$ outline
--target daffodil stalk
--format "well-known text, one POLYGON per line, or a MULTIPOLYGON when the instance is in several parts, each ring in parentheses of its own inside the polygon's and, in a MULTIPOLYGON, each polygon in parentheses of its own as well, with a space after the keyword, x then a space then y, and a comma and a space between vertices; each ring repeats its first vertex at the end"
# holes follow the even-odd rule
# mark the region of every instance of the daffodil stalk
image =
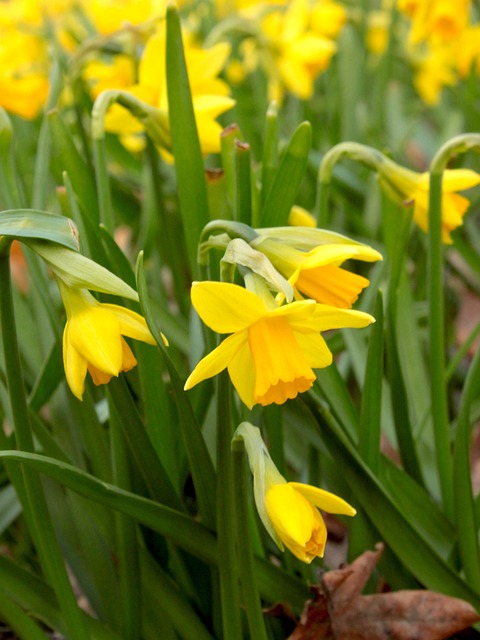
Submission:
MULTIPOLYGON (((469 133, 454 138, 441 147, 431 162, 428 223, 429 227, 428 240, 428 277, 427 282, 429 306, 430 367, 432 402, 432 416, 434 427, 438 471, 440 475, 440 483, 446 512, 450 517, 454 516, 454 499, 452 479, 452 459, 449 432, 448 405, 445 372, 446 365, 444 331, 444 307, 442 239, 442 185, 445 169, 451 156, 473 148, 480 149, 480 134, 469 133)), ((465 461, 469 466, 468 455, 465 461)))
POLYGON ((108 90, 101 93, 95 101, 92 112, 92 121, 91 125, 96 181, 99 197, 100 220, 111 232, 113 228, 113 214, 107 167, 105 147, 105 119, 108 109, 114 104, 118 104, 126 108, 144 125, 147 132, 155 144, 170 151, 171 145, 168 123, 168 114, 140 100, 128 91, 114 90, 108 90))
MULTIPOLYGON (((63 558, 58 544, 41 483, 37 473, 25 467, 23 471, 24 492, 23 487, 19 487, 19 495, 25 495, 28 504, 24 504, 24 510, 29 513, 33 524, 32 534, 42 566, 55 591, 59 603, 64 613, 64 617, 70 637, 74 640, 87 640, 88 636, 81 611, 78 606, 66 572, 63 558)), ((8 252, 3 252, 0 256, 0 306, 2 333, 4 348, 5 369, 18 450, 34 453, 34 444, 31 430, 18 345, 14 313, 8 252)))
POLYGON ((330 185, 334 168, 341 158, 345 156, 353 160, 360 162, 371 169, 376 170, 381 162, 383 162, 386 158, 382 153, 369 146, 354 142, 342 142, 331 148, 323 157, 319 169, 317 184, 317 199, 316 203, 317 221, 319 227, 327 227, 329 223, 328 206, 329 185, 330 185))
POLYGON ((241 629, 239 575, 240 565, 244 562, 240 558, 236 543, 238 527, 237 516, 234 499, 234 482, 232 453, 230 449, 231 438, 233 434, 230 404, 231 390, 226 372, 222 372, 218 377, 216 393, 217 401, 217 514, 218 559, 223 637, 235 640, 241 640, 242 636, 241 629))
POLYGON ((243 603, 245 608, 250 637, 259 640, 267 640, 267 636, 255 572, 253 547, 251 533, 252 522, 250 516, 250 504, 249 497, 250 493, 248 484, 245 454, 245 445, 243 439, 239 437, 233 437, 231 445, 231 449, 233 457, 233 466, 236 516, 237 521, 236 538, 238 556, 242 559, 238 566, 243 598, 243 603))

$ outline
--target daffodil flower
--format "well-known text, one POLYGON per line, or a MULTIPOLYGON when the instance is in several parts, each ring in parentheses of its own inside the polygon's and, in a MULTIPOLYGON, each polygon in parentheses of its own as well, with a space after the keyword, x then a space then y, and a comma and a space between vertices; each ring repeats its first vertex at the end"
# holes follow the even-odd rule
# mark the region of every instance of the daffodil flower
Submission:
POLYGON ((323 239, 321 230, 304 229, 305 234, 310 233, 313 239, 318 234, 319 244, 307 251, 298 249, 293 243, 285 242, 284 236, 278 237, 276 229, 266 230, 257 229, 260 237, 251 243, 253 247, 267 256, 273 265, 289 282, 295 289, 297 299, 304 296, 320 303, 342 308, 350 308, 357 299, 359 294, 369 283, 368 279, 340 267, 344 261, 351 258, 366 261, 382 260, 382 256, 379 252, 365 245, 349 240, 343 236, 333 237, 329 234, 323 239))
POLYGON ((374 321, 373 316, 359 311, 338 309, 330 306, 317 304, 312 300, 305 300, 277 306, 270 295, 271 303, 253 292, 234 284, 219 282, 193 282, 191 296, 194 307, 205 324, 217 333, 230 335, 215 349, 200 361, 185 383, 186 390, 228 368, 231 380, 244 404, 250 408, 256 403, 267 405, 273 403, 280 404, 311 388, 316 376, 312 369, 326 367, 332 363, 332 355, 320 332, 341 327, 365 327, 374 321))
MULTIPOLYGON (((390 196, 406 204, 413 204, 413 217, 415 221, 424 231, 428 230, 429 187, 430 183, 430 174, 411 171, 389 160, 379 164, 378 168, 380 184, 390 196)), ((443 171, 442 190, 442 241, 448 244, 452 243, 451 233, 454 229, 463 224, 463 217, 471 202, 464 196, 456 192, 472 188, 480 183, 480 174, 470 169, 453 169, 443 171)))
POLYGON ((132 369, 138 363, 123 336, 133 338, 154 345, 155 341, 142 316, 130 310, 117 305, 100 303, 85 289, 66 286, 61 279, 57 280, 67 316, 67 320, 63 336, 63 358, 67 382, 72 392, 78 399, 82 400, 87 369, 96 385, 108 383, 112 376, 118 376, 120 372, 132 369))
POLYGON ((327 538, 327 529, 319 509, 335 514, 354 516, 357 511, 343 499, 330 492, 311 485, 295 482, 289 482, 280 474, 262 440, 259 429, 244 421, 236 430, 233 441, 243 440, 254 480, 254 496, 257 509, 261 520, 268 532, 281 550, 286 547, 300 560, 309 564, 316 557, 323 557, 327 538))

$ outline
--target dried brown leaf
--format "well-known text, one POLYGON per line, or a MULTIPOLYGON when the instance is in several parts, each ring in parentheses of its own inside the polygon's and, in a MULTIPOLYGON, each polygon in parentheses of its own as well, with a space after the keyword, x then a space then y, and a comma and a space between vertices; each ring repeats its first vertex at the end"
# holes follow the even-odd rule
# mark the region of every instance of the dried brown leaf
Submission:
POLYGON ((361 595, 362 590, 372 573, 383 551, 383 545, 377 545, 376 551, 366 551, 350 565, 324 574, 321 585, 313 588, 314 596, 306 605, 300 621, 289 640, 445 640, 453 634, 470 626, 480 618, 471 605, 462 600, 426 590, 408 590, 370 595, 361 595))

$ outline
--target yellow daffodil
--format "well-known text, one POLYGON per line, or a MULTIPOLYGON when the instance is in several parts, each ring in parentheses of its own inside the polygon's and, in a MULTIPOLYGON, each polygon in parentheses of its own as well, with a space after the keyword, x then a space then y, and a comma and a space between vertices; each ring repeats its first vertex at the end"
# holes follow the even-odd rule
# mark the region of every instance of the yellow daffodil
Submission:
MULTIPOLYGON (((203 49, 195 45, 187 34, 184 39, 185 56, 201 149, 204 154, 220 151, 220 135, 222 128, 216 121, 217 117, 234 106, 235 102, 228 95, 230 91, 228 85, 218 77, 229 55, 230 47, 227 43, 219 43, 208 49, 203 49)), ((163 22, 158 31, 148 39, 139 63, 138 76, 138 83, 126 87, 125 82, 128 77, 128 69, 125 62, 111 64, 112 74, 94 66, 87 67, 86 74, 90 81, 104 88, 118 88, 125 89, 144 102, 158 109, 163 114, 168 114, 168 104, 165 69, 166 43, 165 26, 163 22)), ((126 108, 115 105, 110 108, 105 121, 106 130, 124 136, 130 136, 143 131, 143 126, 126 108)))
POLYGON ((347 12, 344 6, 332 0, 318 0, 312 5, 311 16, 311 22, 312 30, 318 35, 333 39, 337 37, 347 21, 347 12))
POLYGON ((316 377, 313 369, 328 366, 332 361, 332 355, 320 332, 341 327, 364 327, 375 320, 369 315, 358 311, 342 310, 308 300, 277 306, 271 297, 266 299, 237 285, 219 282, 194 282, 191 291, 192 303, 204 323, 219 334, 231 334, 215 349, 198 363, 186 382, 185 389, 190 389, 201 381, 213 377, 227 367, 232 382, 244 404, 250 408, 256 403, 268 405, 272 403, 280 404, 311 387, 316 377))
POLYGON ((165 13, 166 0, 84 0, 83 3, 86 13, 100 33, 105 35, 110 34, 120 29, 126 24, 138 25, 151 18, 160 17, 165 13))
POLYGON ((236 430, 233 441, 243 440, 254 480, 254 497, 259 516, 268 532, 283 552, 285 546, 300 560, 309 564, 316 557, 323 557, 327 536, 327 530, 319 509, 335 514, 354 516, 357 511, 344 500, 332 493, 311 485, 295 482, 287 482, 277 469, 262 440, 259 429, 244 421, 236 430))
POLYGON ((288 238, 288 228, 257 230, 261 236, 250 244, 267 256, 273 265, 289 282, 294 288, 297 300, 303 296, 314 300, 319 303, 341 308, 350 308, 357 299, 359 294, 369 283, 368 279, 341 268, 341 264, 348 259, 356 259, 370 262, 382 259, 381 253, 365 245, 352 241, 345 237, 318 229, 303 228, 304 236, 310 236, 312 244, 317 240, 317 244, 307 250, 296 247, 296 239, 299 234, 299 229, 288 238))
MULTIPOLYGON (((335 42, 329 38, 317 34, 309 28, 310 10, 307 0, 294 0, 287 5, 286 11, 269 11, 261 22, 261 29, 267 43, 263 58, 263 65, 268 75, 270 100, 281 101, 285 89, 302 99, 309 100, 313 94, 314 81, 319 74, 328 67, 329 63, 337 48, 335 42)), ((261 52, 258 57, 262 59, 261 52)))
POLYGON ((136 364, 136 359, 123 336, 130 337, 151 344, 155 342, 142 316, 130 310, 117 305, 100 303, 85 289, 66 286, 61 279, 57 279, 67 316, 67 320, 63 336, 63 358, 67 382, 72 392, 78 399, 82 399, 87 369, 96 385, 108 383, 112 376, 118 376, 120 372, 132 369, 136 364))
POLYGON ((435 44, 431 44, 423 48, 423 52, 414 63, 415 67, 414 84, 417 91, 422 99, 427 105, 432 106, 436 105, 440 98, 441 92, 444 87, 456 85, 457 80, 457 76, 455 68, 455 57, 456 43, 452 42, 440 42, 435 44))
POLYGON ((458 45, 456 49, 456 66, 459 73, 462 77, 467 77, 473 67, 474 72, 478 75, 480 72, 480 25, 478 24, 465 30, 461 35, 458 41, 458 45))
POLYGON ((38 38, 32 35, 22 33, 17 30, 10 30, 1 34, 0 43, 0 105, 10 112, 26 119, 32 119, 36 117, 45 103, 48 93, 47 60, 45 44, 38 38))
MULTIPOLYGON (((411 171, 389 160, 379 165, 379 182, 389 195, 405 204, 414 204, 413 217, 415 221, 424 231, 428 230, 429 185, 430 181, 430 174, 411 171)), ((454 229, 463 224, 463 217, 471 202, 458 192, 472 188, 480 183, 480 174, 470 169, 453 169, 443 171, 442 192, 442 241, 448 244, 452 243, 451 233, 454 229)))
POLYGON ((417 43, 424 41, 442 41, 453 40, 459 36, 469 23, 470 0, 459 0, 455 3, 450 0, 424 0, 415 5, 412 12, 412 26, 410 34, 410 42, 417 43))

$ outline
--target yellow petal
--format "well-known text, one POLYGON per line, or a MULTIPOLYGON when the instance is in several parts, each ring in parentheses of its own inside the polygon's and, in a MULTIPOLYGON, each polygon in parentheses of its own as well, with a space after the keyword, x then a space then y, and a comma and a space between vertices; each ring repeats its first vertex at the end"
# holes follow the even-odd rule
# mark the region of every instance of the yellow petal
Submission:
POLYGON ((458 169, 450 170, 446 169, 443 174, 443 184, 442 182, 443 191, 460 191, 469 189, 480 184, 480 174, 470 169, 458 169))
POLYGON ((350 516, 354 516, 356 514, 356 510, 344 500, 338 496, 332 493, 317 487, 303 483, 291 482, 290 484, 294 489, 300 493, 311 503, 317 507, 329 513, 336 514, 341 514, 350 516))
POLYGON ((112 304, 105 303, 100 306, 112 312, 119 321, 120 323, 120 331, 122 335, 132 338, 154 345, 156 342, 149 330, 145 320, 141 315, 127 308, 112 304))
POLYGON ((219 346, 202 359, 197 365, 188 378, 183 389, 188 390, 200 382, 216 375, 227 367, 238 352, 247 341, 247 333, 244 331, 233 334, 221 342, 219 346))
POLYGON ((192 283, 191 295, 192 303, 200 317, 207 326, 217 333, 232 333, 246 328, 266 313, 265 305, 258 296, 240 286, 228 283, 203 281, 192 283))
POLYGON ((120 331, 120 321, 110 312, 99 305, 75 314, 68 320, 69 329, 68 333, 70 342, 81 355, 90 363, 99 370, 111 375, 117 376, 121 369, 122 363, 122 347, 120 331))
POLYGON ((320 334, 312 333, 304 334, 296 332, 295 335, 296 340, 300 348, 304 354, 309 365, 313 369, 323 368, 328 366, 332 363, 333 357, 324 339, 320 334))
POLYGON ((278 484, 270 488, 265 497, 265 504, 268 516, 276 532, 284 544, 298 557, 305 562, 311 562, 315 556, 323 556, 327 533, 325 525, 319 511, 289 484, 278 484))
POLYGON ((241 400, 250 410, 255 403, 254 395, 255 379, 255 367, 247 340, 246 339, 244 344, 233 357, 228 366, 228 371, 231 381, 241 400))
POLYGON ((360 311, 348 309, 340 309, 332 306, 320 304, 316 304, 311 318, 297 318, 293 316, 288 320, 294 331, 302 333, 325 331, 332 329, 345 328, 363 328, 376 321, 371 315, 360 311))
POLYGON ((85 377, 87 372, 87 362, 72 345, 69 338, 69 325, 67 321, 63 335, 63 359, 66 378, 68 384, 72 392, 79 400, 83 399, 85 377))

